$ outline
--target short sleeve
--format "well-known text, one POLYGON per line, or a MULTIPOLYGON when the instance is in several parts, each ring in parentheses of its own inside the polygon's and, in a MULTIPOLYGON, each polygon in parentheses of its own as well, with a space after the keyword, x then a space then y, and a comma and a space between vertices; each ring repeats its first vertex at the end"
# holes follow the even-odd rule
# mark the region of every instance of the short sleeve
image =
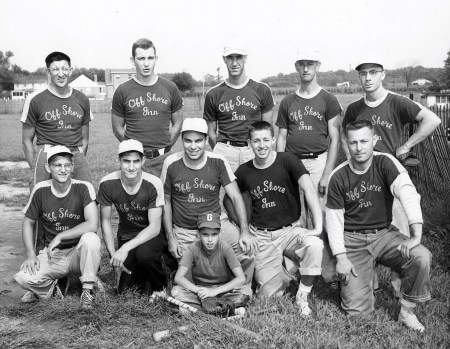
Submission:
POLYGON ((275 105, 275 101, 274 101, 272 93, 270 89, 270 87, 265 84, 261 83, 262 86, 261 91, 261 113, 264 113, 269 111, 272 110, 275 105))
POLYGON ((119 85, 119 86, 114 93, 112 103, 111 111, 115 114, 124 118, 125 112, 123 101, 123 89, 122 85, 119 85))
POLYGON ((288 129, 289 125, 289 120, 288 116, 287 103, 288 105, 286 98, 289 96, 285 96, 287 97, 284 97, 280 104, 278 112, 278 118, 277 116, 276 126, 280 127, 281 128, 288 129))
POLYGON ((204 108, 203 118, 207 121, 217 121, 217 113, 216 108, 214 104, 212 91, 209 91, 205 97, 204 108))

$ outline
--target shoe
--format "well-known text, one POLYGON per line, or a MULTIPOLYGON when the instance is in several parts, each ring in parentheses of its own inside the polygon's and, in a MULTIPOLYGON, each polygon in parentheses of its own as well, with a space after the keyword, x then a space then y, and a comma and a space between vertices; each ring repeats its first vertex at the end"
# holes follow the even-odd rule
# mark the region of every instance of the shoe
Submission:
POLYGON ((300 310, 300 314, 303 316, 310 316, 312 313, 312 311, 309 306, 307 298, 307 295, 308 294, 299 292, 296 296, 296 303, 298 306, 300 310))
POLYGON ((21 302, 24 303, 32 303, 38 301, 39 299, 34 292, 30 291, 29 291, 24 294, 25 295, 21 298, 21 302))
POLYGON ((90 289, 85 289, 85 287, 82 291, 80 302, 83 309, 92 309, 93 307, 94 296, 93 295, 90 289))
POLYGON ((52 297, 55 299, 61 300, 65 298, 58 284, 56 283, 54 288, 53 290, 52 297))
POLYGON ((402 307, 400 312, 399 315, 398 322, 402 323, 404 325, 409 328, 417 331, 421 333, 425 332, 425 328, 419 321, 411 308, 406 308, 402 307))
POLYGON ((106 297, 106 291, 104 286, 103 283, 99 277, 97 277, 95 282, 94 285, 94 289, 95 293, 100 295, 102 298, 106 297))

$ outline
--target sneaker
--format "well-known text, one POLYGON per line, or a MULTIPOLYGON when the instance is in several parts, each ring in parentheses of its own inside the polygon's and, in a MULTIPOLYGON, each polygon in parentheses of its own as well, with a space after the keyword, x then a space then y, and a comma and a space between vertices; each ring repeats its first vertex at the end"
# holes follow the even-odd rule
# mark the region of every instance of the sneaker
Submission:
POLYGON ((400 312, 399 315, 398 322, 402 323, 404 325, 409 328, 421 332, 419 333, 423 333, 425 330, 424 326, 420 323, 416 316, 411 308, 408 308, 402 307, 400 312))
POLYGON ((24 294, 25 295, 21 298, 21 302, 24 303, 32 303, 38 301, 39 299, 34 292, 30 291, 29 291, 24 294))
POLYGON ((97 277, 95 282, 94 285, 94 289, 95 293, 100 295, 101 297, 105 298, 106 296, 106 291, 104 286, 103 283, 99 277, 97 277))
POLYGON ((93 295, 90 289, 85 289, 85 287, 82 291, 80 302, 83 309, 92 309, 93 307, 94 296, 93 295))
POLYGON ((53 290, 52 297, 55 299, 61 300, 65 298, 61 290, 61 289, 58 284, 55 284, 55 286, 53 290))
POLYGON ((310 316, 312 313, 312 311, 309 306, 307 298, 307 294, 298 292, 296 296, 296 303, 298 306, 300 310, 300 314, 303 316, 310 316))

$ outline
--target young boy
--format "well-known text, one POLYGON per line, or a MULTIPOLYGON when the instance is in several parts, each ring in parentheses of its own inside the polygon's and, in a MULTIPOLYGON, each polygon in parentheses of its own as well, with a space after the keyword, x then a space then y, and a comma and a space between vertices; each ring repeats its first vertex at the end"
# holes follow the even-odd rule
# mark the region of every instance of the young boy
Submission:
POLYGON ((209 310, 205 305, 205 301, 209 298, 216 297, 223 301, 230 302, 236 305, 242 305, 248 301, 249 297, 240 292, 235 291, 234 289, 244 284, 245 278, 243 270, 231 246, 227 243, 219 239, 221 226, 219 214, 211 212, 202 213, 198 218, 199 240, 188 246, 181 259, 179 267, 174 280, 177 285, 172 288, 172 296, 183 302, 187 303, 197 308, 203 307, 209 310))

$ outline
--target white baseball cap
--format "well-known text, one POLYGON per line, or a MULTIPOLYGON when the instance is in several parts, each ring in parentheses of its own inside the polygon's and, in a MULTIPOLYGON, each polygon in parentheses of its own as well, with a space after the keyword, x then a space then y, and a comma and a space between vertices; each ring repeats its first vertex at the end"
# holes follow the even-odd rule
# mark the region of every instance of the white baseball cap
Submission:
POLYGON ((208 134, 208 127, 206 122, 203 118, 199 118, 196 117, 192 118, 186 118, 183 122, 181 132, 189 131, 193 131, 201 133, 208 134))
POLYGON ((143 146, 141 142, 138 141, 133 139, 128 139, 130 140, 125 140, 120 143, 119 146, 118 152, 119 156, 120 154, 125 152, 134 151, 144 154, 143 146))
POLYGON ((223 55, 223 57, 233 54, 243 55, 246 56, 247 54, 246 46, 243 40, 239 39, 233 39, 225 45, 223 55))
POLYGON ((359 61, 358 65, 355 68, 355 70, 359 70, 363 64, 373 64, 381 66, 382 69, 384 69, 383 64, 380 62, 384 61, 378 56, 374 55, 370 55, 359 61))
POLYGON ((315 49, 309 48, 300 48, 297 50, 296 57, 296 62, 299 61, 320 61, 319 55, 319 51, 315 49))
POLYGON ((46 155, 47 163, 51 157, 57 154, 62 154, 62 153, 66 154, 70 154, 70 156, 73 156, 72 151, 71 153, 70 149, 65 146, 59 145, 55 145, 57 146, 51 146, 49 150, 47 151, 46 155))

